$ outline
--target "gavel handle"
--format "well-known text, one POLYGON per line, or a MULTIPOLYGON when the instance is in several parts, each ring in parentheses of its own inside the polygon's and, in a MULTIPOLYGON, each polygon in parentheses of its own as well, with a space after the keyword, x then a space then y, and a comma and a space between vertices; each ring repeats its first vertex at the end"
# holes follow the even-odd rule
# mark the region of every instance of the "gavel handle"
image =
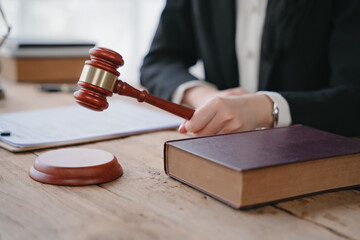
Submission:
POLYGON ((171 113, 188 120, 191 118, 194 113, 194 110, 190 108, 171 102, 155 96, 150 94, 145 90, 141 91, 118 79, 118 83, 115 89, 114 93, 135 98, 140 102, 145 102, 164 110, 171 113))

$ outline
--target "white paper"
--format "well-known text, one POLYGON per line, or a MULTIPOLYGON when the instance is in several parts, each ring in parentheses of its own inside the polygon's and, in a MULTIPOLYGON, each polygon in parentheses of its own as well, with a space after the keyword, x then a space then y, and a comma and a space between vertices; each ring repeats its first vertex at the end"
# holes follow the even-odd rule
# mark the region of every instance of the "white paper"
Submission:
POLYGON ((150 131, 173 128, 179 126, 182 121, 179 117, 163 112, 151 110, 137 105, 121 101, 110 101, 108 109, 101 112, 93 111, 77 105, 68 107, 54 108, 42 110, 28 111, 4 114, 0 115, 0 127, 11 132, 11 136, 4 136, 0 137, 1 141, 5 142, 14 146, 21 147, 36 146, 71 142, 72 143, 80 142, 86 140, 103 139, 112 136, 121 136, 150 131))

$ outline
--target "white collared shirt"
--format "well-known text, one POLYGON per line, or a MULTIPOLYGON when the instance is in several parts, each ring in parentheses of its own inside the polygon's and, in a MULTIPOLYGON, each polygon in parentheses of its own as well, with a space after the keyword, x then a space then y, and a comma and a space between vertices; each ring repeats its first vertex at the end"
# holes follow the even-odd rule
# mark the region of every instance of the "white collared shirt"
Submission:
MULTIPOLYGON (((291 123, 291 116, 288 103, 282 95, 276 92, 264 91, 258 91, 259 77, 259 69, 261 46, 261 41, 265 16, 266 16, 267 0, 236 0, 236 53, 238 61, 238 65, 241 87, 249 93, 253 93, 266 94, 275 103, 276 103, 279 109, 278 122, 278 127, 285 126, 289 126, 291 123)), ((209 84, 203 81, 195 80, 180 85, 174 93, 172 100, 177 103, 181 102, 184 92, 188 89, 192 87, 204 84, 209 84)))

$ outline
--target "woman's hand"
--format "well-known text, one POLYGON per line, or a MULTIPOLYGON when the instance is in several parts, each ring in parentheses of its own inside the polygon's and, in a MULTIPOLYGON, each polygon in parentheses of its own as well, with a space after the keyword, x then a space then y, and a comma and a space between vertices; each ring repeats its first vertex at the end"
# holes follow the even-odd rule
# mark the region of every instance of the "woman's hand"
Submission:
POLYGON ((221 90, 221 91, 209 85, 201 85, 189 89, 185 91, 183 98, 182 103, 192 107, 197 108, 201 106, 206 102, 215 97, 220 96, 228 96, 239 95, 243 95, 247 93, 243 88, 239 87, 229 89, 225 90, 221 90))
POLYGON ((272 109, 273 103, 271 99, 265 95, 261 94, 247 94, 226 96, 226 93, 225 96, 216 96, 197 109, 191 119, 183 122, 179 129, 180 133, 192 132, 196 136, 202 136, 234 132, 251 130, 264 127, 269 128, 273 125, 272 109))

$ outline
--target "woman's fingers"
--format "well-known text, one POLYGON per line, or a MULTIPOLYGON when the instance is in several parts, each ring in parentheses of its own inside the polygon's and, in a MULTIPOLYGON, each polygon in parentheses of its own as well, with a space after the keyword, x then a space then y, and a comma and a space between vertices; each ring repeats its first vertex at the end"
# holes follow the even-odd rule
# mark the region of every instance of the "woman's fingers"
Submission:
POLYGON ((203 106, 196 110, 196 111, 192 118, 187 122, 185 126, 188 131, 193 133, 197 136, 213 135, 220 131, 226 125, 234 119, 236 114, 229 106, 229 99, 225 97, 218 97, 211 100, 203 106))
POLYGON ((208 102, 208 103, 196 110, 192 118, 185 123, 185 128, 190 132, 194 133, 199 131, 205 127, 211 120, 215 115, 217 111, 217 109, 213 108, 208 104, 212 101, 208 102))
MULTIPOLYGON (((196 110, 192 118, 184 123, 187 131, 195 134, 195 136, 199 136, 212 135, 226 133, 249 130, 264 127, 271 127, 273 119, 271 114, 272 110, 272 101, 266 96, 258 94, 247 94, 245 95, 230 96, 226 97, 220 96, 214 98, 201 107, 196 110)), ((186 132, 184 129, 180 131, 186 132)))
POLYGON ((221 97, 214 99, 211 103, 212 107, 217 110, 215 115, 204 128, 197 132, 194 132, 196 136, 201 136, 232 132, 236 131, 240 131, 243 126, 244 117, 242 113, 243 109, 244 102, 243 98, 237 97, 221 97))
POLYGON ((209 122, 203 128, 198 131, 194 131, 195 136, 202 136, 213 135, 220 131, 224 126, 227 122, 227 120, 223 119, 223 117, 219 112, 212 118, 211 118, 209 122))
POLYGON ((186 130, 185 125, 187 121, 188 120, 184 120, 179 127, 178 130, 181 134, 183 134, 187 133, 187 128, 186 130))

